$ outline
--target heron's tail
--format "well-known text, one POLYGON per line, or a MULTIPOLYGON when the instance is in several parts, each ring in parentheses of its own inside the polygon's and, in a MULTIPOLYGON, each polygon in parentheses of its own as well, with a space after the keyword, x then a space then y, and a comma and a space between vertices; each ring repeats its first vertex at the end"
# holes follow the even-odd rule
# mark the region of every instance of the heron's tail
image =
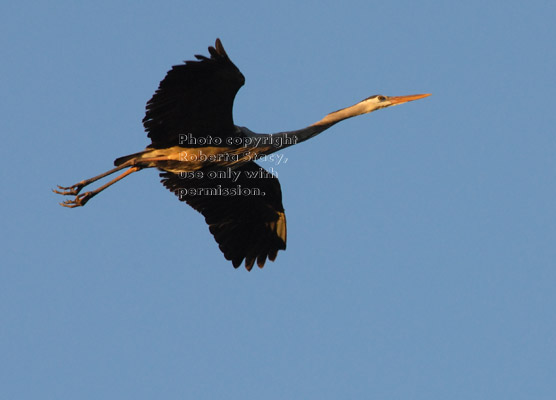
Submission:
POLYGON ((129 160, 136 158, 138 158, 145 153, 152 151, 152 149, 147 149, 149 150, 144 150, 139 152, 124 156, 118 158, 114 161, 114 165, 117 166, 118 166, 129 160))

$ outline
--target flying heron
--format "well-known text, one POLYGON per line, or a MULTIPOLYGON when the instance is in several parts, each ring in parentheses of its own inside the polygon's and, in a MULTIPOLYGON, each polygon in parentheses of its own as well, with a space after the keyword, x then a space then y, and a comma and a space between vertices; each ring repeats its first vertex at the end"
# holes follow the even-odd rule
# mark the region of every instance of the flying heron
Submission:
POLYGON ((274 262, 278 251, 286 249, 286 223, 280 184, 276 176, 257 165, 256 160, 314 137, 342 120, 426 97, 431 94, 400 96, 373 95, 351 106, 333 112, 308 127, 293 131, 270 134, 255 133, 244 127, 234 125, 232 113, 234 97, 245 81, 244 76, 228 57, 220 40, 216 39, 215 46, 207 48, 211 58, 196 54, 196 60, 173 66, 146 105, 146 114, 142 121, 151 143, 145 150, 114 160, 115 168, 67 187, 58 186, 57 194, 76 196, 59 204, 71 208, 82 206, 99 193, 130 174, 145 168, 159 168, 163 185, 204 216, 209 228, 225 257, 236 269, 245 261, 246 270, 251 270, 255 262, 262 269, 267 258, 274 262), (93 191, 79 193, 88 185, 123 169, 128 170, 93 191))

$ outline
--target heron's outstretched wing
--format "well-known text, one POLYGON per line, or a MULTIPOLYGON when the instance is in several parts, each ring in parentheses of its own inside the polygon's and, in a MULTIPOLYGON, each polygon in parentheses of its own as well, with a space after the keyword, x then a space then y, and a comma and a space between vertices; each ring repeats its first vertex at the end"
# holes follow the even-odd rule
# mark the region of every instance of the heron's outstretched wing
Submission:
POLYGON ((190 135, 195 138, 205 138, 210 137, 223 139, 236 135, 232 113, 233 103, 236 93, 245 82, 245 78, 228 57, 219 39, 217 39, 214 47, 209 47, 210 59, 204 56, 196 55, 197 61, 187 61, 183 64, 172 67, 160 84, 158 89, 147 104, 143 124, 152 143, 149 147, 154 148, 163 148, 181 145, 185 147, 198 147, 192 143, 180 143, 180 135, 190 135))
POLYGON ((209 172, 205 172, 203 178, 182 178, 178 175, 167 172, 161 173, 162 183, 177 195, 181 201, 185 201, 196 210, 203 214, 211 232, 218 244, 226 259, 231 260, 235 268, 239 267, 245 258, 245 267, 250 271, 255 261, 262 268, 267 258, 274 262, 278 250, 286 250, 286 222, 280 185, 278 179, 253 162, 249 162, 234 170, 224 169, 211 171, 215 174, 222 173, 225 177, 209 178, 209 172), (231 177, 231 173, 236 173, 237 177, 231 177))

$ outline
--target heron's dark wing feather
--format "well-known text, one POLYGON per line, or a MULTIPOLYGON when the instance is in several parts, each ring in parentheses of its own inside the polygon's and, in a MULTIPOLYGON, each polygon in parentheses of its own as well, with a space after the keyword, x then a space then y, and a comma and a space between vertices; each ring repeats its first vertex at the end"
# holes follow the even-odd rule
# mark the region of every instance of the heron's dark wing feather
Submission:
MULTIPOLYGON (((278 179, 252 161, 232 171, 240 173, 237 179, 225 177, 211 179, 205 174, 202 179, 182 178, 178 175, 167 172, 161 173, 162 183, 177 195, 181 201, 185 201, 196 210, 203 214, 211 232, 218 244, 226 259, 231 260, 235 268, 239 267, 245 258, 245 267, 250 270, 255 262, 262 268, 267 258, 272 261, 276 258, 278 250, 286 250, 286 222, 282 200, 281 188, 278 179)), ((229 169, 214 170, 215 173, 231 174, 229 169)))
MULTIPOLYGON (((196 55, 197 61, 187 61, 183 64, 172 67, 160 84, 158 89, 147 104, 143 124, 152 143, 149 147, 154 148, 163 148, 180 145, 179 139, 181 134, 186 135, 190 134, 196 138, 217 137, 223 139, 227 137, 236 135, 232 114, 233 102, 236 94, 246 80, 239 70, 231 61, 227 55, 219 39, 217 39, 214 47, 209 47, 210 58, 203 56, 196 55)), ((191 143, 180 143, 187 147, 197 147, 191 143)))

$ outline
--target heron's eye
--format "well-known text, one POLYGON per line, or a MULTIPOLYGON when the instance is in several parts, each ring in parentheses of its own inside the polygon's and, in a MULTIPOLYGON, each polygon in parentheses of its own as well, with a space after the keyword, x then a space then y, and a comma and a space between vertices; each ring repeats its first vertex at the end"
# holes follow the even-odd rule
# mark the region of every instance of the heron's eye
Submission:
POLYGON ((381 102, 386 100, 386 97, 382 95, 377 96, 378 100, 381 101, 381 102))

